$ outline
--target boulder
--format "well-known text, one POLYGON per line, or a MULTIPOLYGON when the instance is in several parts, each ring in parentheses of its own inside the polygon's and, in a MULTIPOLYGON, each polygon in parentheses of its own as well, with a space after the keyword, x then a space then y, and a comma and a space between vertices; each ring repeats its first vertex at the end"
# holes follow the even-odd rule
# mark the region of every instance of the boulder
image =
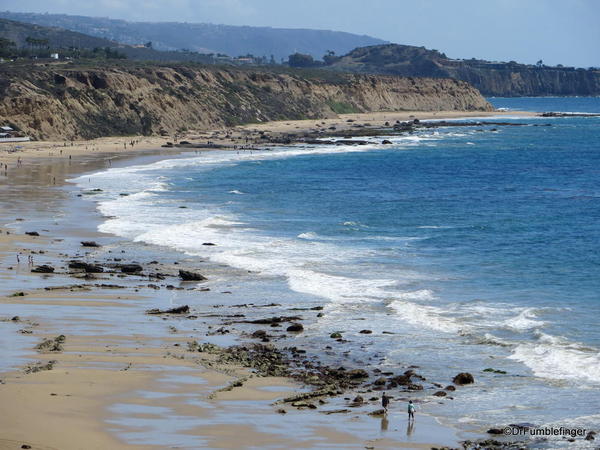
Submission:
POLYGON ((47 265, 41 265, 31 269, 31 272, 38 273, 53 273, 55 269, 54 268, 54 267, 47 265))
POLYGON ((374 385, 380 386, 384 386, 386 384, 387 380, 385 377, 381 377, 376 380, 375 379, 374 385))
POLYGON ((362 396, 358 395, 353 399, 352 404, 358 406, 358 405, 362 405, 364 403, 364 399, 362 396))
POLYGON ((335 332, 330 335, 330 338, 335 339, 340 339, 342 338, 342 334, 339 332, 335 332))
POLYGON ((474 383, 474 379, 473 375, 467 372, 463 372, 458 374, 453 378, 453 383, 457 385, 463 385, 470 384, 474 383))
POLYGON ((147 310, 146 313, 151 315, 168 314, 188 314, 190 309, 188 305, 184 305, 182 306, 164 310, 156 309, 147 310))
POLYGON ((182 280, 187 281, 204 281, 208 279, 202 275, 198 273, 193 272, 184 270, 179 270, 179 276, 182 280))
POLYGON ((264 338, 268 337, 267 332, 264 330, 255 330, 257 331, 253 332, 251 336, 254 338, 264 338))
POLYGON ((399 375, 394 377, 389 380, 399 385, 409 385, 411 381, 410 376, 404 375, 399 375))
POLYGON ((438 391, 433 394, 433 395, 439 397, 443 397, 447 396, 447 393, 443 391, 438 391))
POLYGON ((94 241, 81 241, 81 245, 84 247, 100 247, 100 245, 94 241))
POLYGON ((119 266, 119 267, 122 273, 134 274, 137 273, 141 272, 143 269, 141 265, 137 264, 123 264, 119 266))
POLYGON ((101 266, 93 264, 91 264, 79 261, 71 261, 68 266, 71 269, 82 270, 86 272, 87 273, 102 273, 104 270, 101 266))
POLYGON ((391 145, 392 143, 391 141, 387 140, 383 140, 381 143, 381 144, 386 145, 391 145))
POLYGON ((586 441, 590 441, 595 440, 595 437, 597 433, 594 431, 589 431, 586 436, 585 439, 586 441))
POLYGON ((303 329, 303 325, 298 323, 292 323, 287 329, 288 332, 302 332, 304 328, 303 329))
POLYGON ((361 369, 353 369, 355 370, 351 370, 346 373, 349 379, 355 379, 368 378, 368 374, 365 370, 361 369))
POLYGON ((25 232, 26 235, 33 236, 39 236, 39 233, 35 231, 31 231, 33 232, 25 232))
POLYGON ((364 329, 359 332, 361 334, 372 334, 372 331, 367 329, 364 329))

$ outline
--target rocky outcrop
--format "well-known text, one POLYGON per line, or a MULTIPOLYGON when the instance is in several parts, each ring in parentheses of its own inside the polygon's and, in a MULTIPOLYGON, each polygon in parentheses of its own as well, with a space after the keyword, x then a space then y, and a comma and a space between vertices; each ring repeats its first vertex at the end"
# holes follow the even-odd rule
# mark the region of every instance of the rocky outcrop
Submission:
POLYGON ((600 70, 596 68, 585 69, 569 67, 555 67, 520 64, 513 62, 492 62, 474 59, 466 60, 454 60, 435 50, 429 50, 423 47, 390 44, 358 48, 334 61, 328 68, 337 71, 357 73, 384 74, 403 76, 445 78, 452 78, 468 82, 486 96, 595 96, 600 95, 600 70))
POLYGON ((430 111, 443 110, 491 110, 490 106, 476 89, 464 82, 446 79, 421 79, 366 75, 318 74, 307 77, 292 73, 272 73, 256 70, 179 66, 168 67, 124 65, 106 68, 78 69, 33 66, 17 68, 6 66, 0 70, 0 122, 9 123, 31 136, 40 139, 72 139, 119 135, 174 133, 192 129, 210 129, 239 124, 281 120, 333 117, 338 113, 414 110, 430 111))

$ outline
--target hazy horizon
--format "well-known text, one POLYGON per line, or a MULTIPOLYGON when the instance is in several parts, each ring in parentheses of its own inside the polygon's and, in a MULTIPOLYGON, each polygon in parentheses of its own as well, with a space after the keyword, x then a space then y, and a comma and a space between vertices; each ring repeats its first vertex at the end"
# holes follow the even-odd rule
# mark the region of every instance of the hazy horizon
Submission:
POLYGON ((569 2, 554 0, 496 0, 488 2, 479 2, 475 0, 458 0, 451 2, 428 0, 413 2, 393 0, 372 0, 366 9, 363 2, 355 0, 331 0, 327 1, 305 0, 302 4, 273 0, 168 0, 98 0, 90 5, 74 0, 56 0, 52 4, 39 0, 0 0, 0 10, 105 17, 130 21, 208 23, 232 25, 263 26, 278 28, 302 28, 334 30, 367 35, 400 44, 423 46, 441 51, 451 58, 473 58, 503 61, 513 60, 524 63, 534 63, 541 59, 547 64, 583 67, 600 66, 600 28, 596 25, 600 17, 600 3, 593 0, 573 0, 569 2))

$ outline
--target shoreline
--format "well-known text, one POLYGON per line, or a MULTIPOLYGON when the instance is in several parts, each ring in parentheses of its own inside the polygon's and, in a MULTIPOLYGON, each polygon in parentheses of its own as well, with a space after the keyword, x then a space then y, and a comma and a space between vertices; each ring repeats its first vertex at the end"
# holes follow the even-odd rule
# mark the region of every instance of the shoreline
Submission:
MULTIPOLYGON (((313 430, 313 436, 319 443, 324 439, 333 444, 355 445, 357 436, 344 431, 350 417, 337 418, 338 414, 325 415, 332 420, 329 428, 320 429, 308 415, 323 421, 316 412, 308 411, 309 407, 287 408, 288 415, 278 414, 272 402, 293 392, 304 392, 302 386, 280 377, 251 378, 240 386, 235 386, 235 381, 248 376, 248 371, 237 364, 223 368, 207 369, 206 365, 213 356, 203 357, 201 365, 186 349, 193 331, 182 324, 183 320, 172 316, 167 320, 156 318, 157 326, 149 325, 143 312, 153 306, 165 307, 161 291, 147 285, 159 282, 124 278, 109 276, 108 281, 77 279, 67 274, 58 273, 51 277, 72 281, 67 289, 44 290, 45 281, 36 274, 21 273, 14 277, 4 271, 3 276, 14 280, 6 285, 8 289, 21 285, 22 279, 29 279, 29 283, 38 284, 38 288, 27 289, 24 297, 3 297, 2 304, 18 310, 20 305, 32 305, 41 312, 56 307, 103 311, 110 309, 124 310, 136 316, 133 336, 120 334, 118 324, 102 324, 99 329, 93 320, 87 325, 89 329, 77 330, 67 333, 63 351, 55 354, 38 354, 31 352, 31 347, 43 339, 54 338, 64 323, 51 315, 41 320, 38 311, 35 317, 28 317, 27 313, 19 313, 19 321, 7 320, 6 325, 21 327, 32 334, 22 333, 27 341, 17 352, 28 352, 28 357, 45 363, 51 358, 58 361, 55 368, 26 375, 17 370, 0 375, 5 384, 1 386, 0 395, 3 402, 12 403, 22 400, 24 386, 28 386, 31 380, 38 388, 27 397, 23 410, 13 416, 17 422, 3 420, 0 429, 9 440, 32 444, 37 448, 74 448, 61 432, 75 418, 73 414, 55 418, 48 428, 37 433, 20 429, 18 418, 27 414, 33 423, 44 420, 54 412, 72 409, 69 397, 77 398, 77 404, 87 411, 102 410, 100 414, 80 417, 77 426, 82 432, 76 437, 94 442, 89 448, 126 448, 130 446, 117 439, 119 435, 135 436, 135 426, 131 424, 121 426, 121 433, 109 432, 107 422, 114 421, 120 411, 109 410, 117 399, 126 399, 146 407, 137 412, 140 418, 150 416, 153 406, 149 399, 139 395, 139 386, 145 386, 143 391, 166 395, 165 386, 156 375, 156 370, 160 370, 177 380, 177 373, 191 368, 193 373, 179 378, 186 380, 169 387, 177 394, 185 397, 191 388, 202 386, 202 402, 216 392, 217 409, 227 408, 226 402, 248 402, 251 408, 257 408, 266 422, 294 416, 294 425, 304 424, 313 430), (125 289, 99 287, 94 284, 125 284, 125 289), (103 330, 104 334, 100 342, 89 330, 103 330), (91 391, 83 389, 89 382, 98 386, 91 391), (152 328, 144 337, 147 326, 152 328)), ((32 143, 30 151, 11 155, 13 163, 17 157, 28 158, 19 169, 11 168, 9 178, 20 178, 14 170, 28 170, 32 173, 21 178, 37 177, 37 190, 66 184, 65 180, 75 174, 107 167, 107 160, 115 158, 116 164, 131 165, 143 158, 166 158, 185 155, 187 149, 165 150, 158 145, 167 139, 159 138, 151 143, 157 147, 134 149, 138 145, 150 145, 151 141, 138 143, 132 151, 120 151, 115 148, 122 142, 109 137, 106 142, 91 153, 85 151, 85 144, 90 148, 91 143, 79 143, 54 156, 41 155, 45 151, 43 143, 32 143), (44 170, 65 160, 70 161, 62 170, 44 170), (87 162, 73 167, 83 155, 87 162), (29 158, 36 163, 29 167, 29 158)), ((43 233, 40 237, 6 234, 5 226, 0 241, 0 252, 3 269, 8 266, 15 252, 24 249, 35 252, 36 264, 47 261, 57 265, 64 263, 66 254, 83 254, 76 241, 84 238, 101 240, 103 248, 117 249, 126 240, 90 230, 89 226, 93 219, 76 227, 76 232, 63 243, 65 227, 57 226, 62 235, 43 233), (55 247, 54 252, 46 250, 48 246, 55 247)), ((384 421, 375 435, 374 419, 365 415, 366 410, 361 410, 361 417, 354 419, 354 424, 367 438, 359 446, 372 445, 379 447, 406 446, 412 448, 430 448, 435 445, 458 445, 457 431, 436 424, 436 419, 422 415, 414 441, 408 441, 405 433, 383 433, 384 421), (365 430, 370 425, 374 430, 365 430)), ((284 440, 285 431, 277 433, 257 432, 256 427, 248 426, 239 418, 223 425, 214 425, 214 408, 206 407, 194 410, 191 415, 213 420, 213 427, 188 430, 184 434, 197 434, 225 446, 240 446, 249 439, 263 445, 303 445, 311 440, 284 440), (230 434, 238 438, 225 437, 230 434)), ((160 407, 190 413, 190 405, 180 401, 162 402, 160 407)), ((202 136, 216 142, 231 143, 231 134, 222 131, 217 135, 210 133, 202 136)), ((301 125, 288 121, 281 123, 285 132, 302 130, 301 125)), ((233 343, 228 335, 213 335, 213 339, 227 347, 233 343)), ((260 132, 262 128, 279 129, 274 123, 243 128, 260 132)), ((347 402, 337 399, 329 409, 347 409, 347 402)), ((88 203, 70 199, 67 194, 62 200, 63 206, 88 203)), ((178 268, 160 261, 160 269, 173 271, 178 268)), ((40 220, 26 218, 25 222, 15 224, 20 228, 40 220)), ((378 402, 372 401, 362 405, 375 410, 378 402)), ((91 203, 82 207, 90 214, 94 208, 91 203)), ((313 128, 315 121, 305 121, 306 129, 313 128)), ((61 188, 61 192, 74 193, 76 188, 61 188)), ((185 284, 181 294, 195 288, 185 284)), ((363 118, 352 118, 350 114, 345 120, 367 120, 363 118)), ((381 122, 385 117, 377 116, 372 122, 381 122)), ((3 314, 2 319, 11 319, 10 314, 3 314)), ((0 161, 6 161, 5 154, 0 154, 0 161)), ((110 313, 111 320, 116 320, 115 313, 110 313)), ((215 268, 205 267, 208 273, 215 268)), ((252 415, 247 411, 245 420, 252 415)), ((0 440, 0 447, 7 442, 0 440)))
MULTIPOLYGON (((441 111, 433 112, 407 111, 401 112, 347 114, 331 119, 305 120, 290 120, 242 125, 230 128, 206 131, 188 131, 185 135, 160 137, 156 136, 117 136, 78 141, 32 141, 21 143, 0 143, 0 163, 13 163, 20 159, 26 164, 25 158, 65 158, 92 155, 103 155, 107 157, 142 153, 161 150, 161 146, 171 142, 184 141, 189 139, 204 140, 223 145, 243 145, 246 137, 254 140, 261 131, 269 130, 275 133, 286 133, 297 134, 336 126, 338 131, 351 130, 356 122, 373 127, 382 127, 387 122, 421 120, 432 120, 483 119, 507 117, 532 117, 538 114, 528 111, 495 111, 491 112, 473 111, 441 111)), ((208 145, 204 149, 211 149, 208 145)))

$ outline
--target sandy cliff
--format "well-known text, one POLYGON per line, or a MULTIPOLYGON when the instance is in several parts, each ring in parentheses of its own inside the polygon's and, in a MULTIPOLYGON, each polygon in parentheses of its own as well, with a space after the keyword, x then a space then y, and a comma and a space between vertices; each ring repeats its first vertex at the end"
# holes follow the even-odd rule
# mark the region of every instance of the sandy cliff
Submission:
POLYGON ((171 133, 188 129, 205 129, 244 123, 291 119, 331 117, 339 113, 414 110, 430 111, 445 110, 491 110, 490 106, 475 88, 464 82, 446 79, 419 79, 364 75, 337 75, 326 80, 317 75, 304 75, 245 70, 207 68, 122 66, 117 67, 85 69, 51 68, 2 68, 0 74, 0 122, 12 124, 36 139, 76 139, 115 135, 171 133))

